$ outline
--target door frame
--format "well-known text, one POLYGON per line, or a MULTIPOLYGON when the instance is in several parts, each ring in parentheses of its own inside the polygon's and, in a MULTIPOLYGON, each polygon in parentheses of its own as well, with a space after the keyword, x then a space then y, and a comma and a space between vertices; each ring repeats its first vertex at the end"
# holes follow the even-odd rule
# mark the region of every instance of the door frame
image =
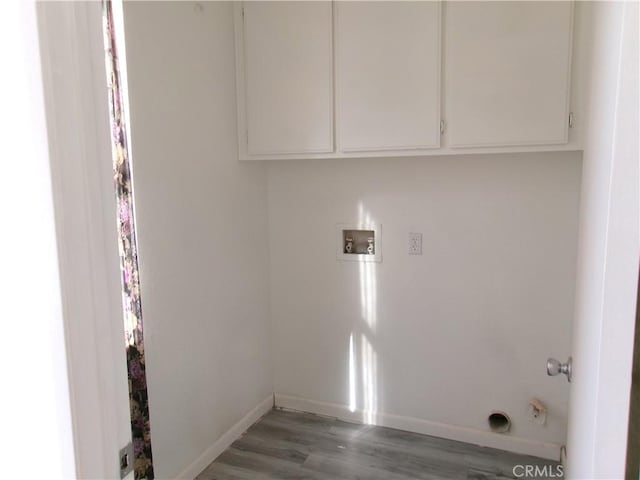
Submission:
POLYGON ((113 182, 110 131, 102 26, 102 7, 100 2, 37 2, 38 22, 51 168, 68 368, 72 423, 77 477, 82 478, 119 478, 119 449, 131 441, 128 389, 117 240, 115 197, 113 182))
POLYGON ((569 411, 566 478, 595 479, 624 478, 626 461, 633 346, 640 247, 640 224, 638 118, 638 2, 586 2, 579 7, 585 16, 587 37, 583 39, 591 48, 590 69, 586 71, 588 83, 584 124, 582 185, 575 316, 573 331, 573 378, 571 388, 569 411))

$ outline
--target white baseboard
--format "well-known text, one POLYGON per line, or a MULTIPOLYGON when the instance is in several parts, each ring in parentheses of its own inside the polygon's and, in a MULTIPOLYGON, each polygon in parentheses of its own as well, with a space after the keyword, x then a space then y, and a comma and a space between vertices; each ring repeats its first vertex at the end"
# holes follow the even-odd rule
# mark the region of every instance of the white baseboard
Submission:
POLYGON ((414 418, 378 412, 372 415, 362 411, 357 410, 353 412, 345 405, 321 402, 275 393, 275 403, 276 407, 334 417, 354 423, 362 423, 388 427, 487 447, 559 461, 561 444, 547 443, 513 436, 435 422, 414 418))
POLYGON ((273 408, 274 396, 270 395, 261 402, 234 425, 208 448, 193 462, 175 478, 183 480, 192 480, 199 474, 222 453, 252 425, 273 408))

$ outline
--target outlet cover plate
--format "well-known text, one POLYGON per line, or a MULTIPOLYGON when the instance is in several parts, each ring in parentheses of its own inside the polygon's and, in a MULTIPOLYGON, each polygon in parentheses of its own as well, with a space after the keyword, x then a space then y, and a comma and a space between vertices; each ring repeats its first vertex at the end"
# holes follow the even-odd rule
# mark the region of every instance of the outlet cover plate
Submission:
POLYGON ((414 232, 410 232, 408 236, 408 254, 413 255, 422 255, 422 233, 414 232))

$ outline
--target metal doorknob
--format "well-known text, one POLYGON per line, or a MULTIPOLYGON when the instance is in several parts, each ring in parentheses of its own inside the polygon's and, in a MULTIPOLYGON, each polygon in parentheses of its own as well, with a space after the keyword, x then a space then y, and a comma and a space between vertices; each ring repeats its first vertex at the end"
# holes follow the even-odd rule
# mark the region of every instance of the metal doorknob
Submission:
POLYGON ((569 357, 566 363, 562 363, 557 360, 553 358, 549 358, 547 362, 547 374, 550 376, 555 376, 561 374, 561 373, 566 375, 569 382, 571 382, 572 374, 572 357, 569 357))

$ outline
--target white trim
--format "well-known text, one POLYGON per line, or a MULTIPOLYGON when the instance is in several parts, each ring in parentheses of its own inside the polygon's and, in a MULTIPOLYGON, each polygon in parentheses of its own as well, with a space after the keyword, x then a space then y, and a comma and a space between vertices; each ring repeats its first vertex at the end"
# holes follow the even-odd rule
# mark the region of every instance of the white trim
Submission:
POLYGON ((238 157, 240 161, 300 160, 313 159, 347 159, 354 158, 363 159, 413 157, 436 157, 491 154, 509 154, 516 153, 582 151, 582 144, 577 140, 568 143, 555 145, 549 144, 523 146, 473 147, 459 147, 443 146, 426 150, 384 150, 364 152, 309 153, 291 154, 246 154, 240 147, 238 157))
POLYGON ((176 478, 192 480, 197 476, 235 441, 252 425, 273 408, 274 403, 274 399, 273 395, 269 395, 246 415, 235 424, 208 448, 193 462, 180 473, 176 478))
POLYGON ((244 15, 243 11, 244 7, 242 2, 234 2, 234 30, 235 52, 236 80, 237 135, 238 143, 238 152, 239 158, 248 156, 248 131, 246 117, 246 106, 245 99, 246 95, 245 80, 245 69, 244 60, 245 56, 244 49, 244 15))
POLYGON ((548 443, 517 437, 469 428, 387 413, 377 412, 372 415, 361 410, 351 411, 348 406, 306 399, 275 393, 275 407, 335 417, 350 422, 388 427, 487 447, 554 460, 559 460, 561 445, 552 443, 548 443), (368 420, 373 417, 373 422, 368 420))

